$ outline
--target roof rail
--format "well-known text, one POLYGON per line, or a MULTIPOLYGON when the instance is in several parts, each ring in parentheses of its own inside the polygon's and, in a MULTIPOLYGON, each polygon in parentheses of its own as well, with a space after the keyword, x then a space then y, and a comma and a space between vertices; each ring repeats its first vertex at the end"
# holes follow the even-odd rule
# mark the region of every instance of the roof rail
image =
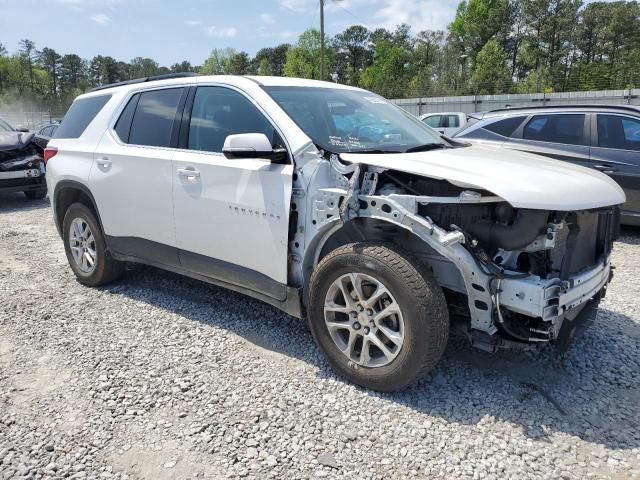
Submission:
POLYGON ((640 106, 615 104, 567 104, 563 105, 548 105, 544 106, 540 105, 516 107, 508 107, 490 110, 484 113, 506 112, 510 111, 529 110, 558 109, 585 108, 593 108, 616 109, 631 111, 638 113, 640 110, 640 106))
POLYGON ((193 72, 183 72, 179 73, 174 73, 151 76, 119 82, 114 83, 96 87, 90 90, 92 92, 111 88, 119 86, 135 84, 142 83, 159 80, 164 80, 169 79, 190 77, 194 76, 198 76, 198 74, 193 72))

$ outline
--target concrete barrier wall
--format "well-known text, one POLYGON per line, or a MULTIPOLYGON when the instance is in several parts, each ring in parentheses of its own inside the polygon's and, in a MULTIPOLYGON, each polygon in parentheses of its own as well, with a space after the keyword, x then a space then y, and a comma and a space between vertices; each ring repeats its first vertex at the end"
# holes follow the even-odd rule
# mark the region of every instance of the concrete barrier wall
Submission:
POLYGON ((544 94, 518 94, 486 95, 447 97, 433 97, 398 99, 390 100, 413 114, 418 115, 428 113, 451 112, 459 112, 470 113, 486 111, 508 107, 523 107, 553 105, 598 104, 621 104, 640 105, 640 89, 554 93, 544 94))

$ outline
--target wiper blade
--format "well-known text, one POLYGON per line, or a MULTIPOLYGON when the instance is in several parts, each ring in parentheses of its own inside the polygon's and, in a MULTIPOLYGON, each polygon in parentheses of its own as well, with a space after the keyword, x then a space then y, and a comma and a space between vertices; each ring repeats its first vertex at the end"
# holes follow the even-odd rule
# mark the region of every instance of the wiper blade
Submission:
POLYGON ((430 143, 421 145, 411 147, 406 150, 405 149, 405 153, 420 152, 432 150, 437 149, 442 149, 446 148, 446 145, 442 143, 430 143))
POLYGON ((361 150, 356 150, 345 152, 343 153, 353 153, 358 154, 362 153, 375 154, 398 153, 403 153, 402 151, 396 150, 374 149, 363 149, 361 150))

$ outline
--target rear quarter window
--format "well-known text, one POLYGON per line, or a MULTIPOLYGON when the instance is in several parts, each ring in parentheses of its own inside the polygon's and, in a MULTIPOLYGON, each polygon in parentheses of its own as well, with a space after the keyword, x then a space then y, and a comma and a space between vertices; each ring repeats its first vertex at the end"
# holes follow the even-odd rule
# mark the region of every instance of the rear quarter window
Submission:
POLYGON ((111 98, 111 95, 102 95, 85 98, 75 100, 67 112, 62 122, 55 132, 54 138, 59 139, 70 139, 79 138, 84 132, 88 126, 111 98))
POLYGON ((511 137, 515 131, 522 123, 527 117, 525 116, 519 116, 515 117, 511 117, 496 121, 483 127, 489 131, 505 137, 511 137))

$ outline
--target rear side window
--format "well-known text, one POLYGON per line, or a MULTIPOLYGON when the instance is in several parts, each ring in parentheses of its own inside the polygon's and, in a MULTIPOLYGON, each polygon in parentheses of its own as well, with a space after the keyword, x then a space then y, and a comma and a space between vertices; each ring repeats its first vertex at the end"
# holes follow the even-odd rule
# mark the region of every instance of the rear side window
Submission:
POLYGON ((458 115, 448 115, 447 118, 447 127, 450 128, 456 128, 460 126, 459 118, 458 115))
POLYGON ((517 116, 503 119, 489 124, 484 127, 485 129, 497 134, 507 137, 512 136, 516 129, 519 127, 526 117, 524 116, 517 116))
POLYGON ((70 139, 79 138, 96 116, 102 109, 111 97, 111 95, 101 95, 75 100, 67 112, 61 124, 55 133, 54 138, 59 139, 70 139))
POLYGON ((549 115, 535 115, 529 122, 524 129, 523 138, 527 140, 576 145, 583 145, 584 114, 551 114, 549 115))
MULTIPOLYGON (((174 125, 181 97, 184 90, 183 88, 174 88, 170 89, 157 90, 141 93, 133 116, 127 144, 161 147, 170 147, 174 125)), ((126 108, 121 117, 123 121, 121 131, 125 131, 126 120, 123 116, 128 113, 126 108)))
POLYGON ((616 115, 598 115, 598 143, 600 147, 618 149, 640 151, 640 120, 629 117, 625 117, 616 115))

